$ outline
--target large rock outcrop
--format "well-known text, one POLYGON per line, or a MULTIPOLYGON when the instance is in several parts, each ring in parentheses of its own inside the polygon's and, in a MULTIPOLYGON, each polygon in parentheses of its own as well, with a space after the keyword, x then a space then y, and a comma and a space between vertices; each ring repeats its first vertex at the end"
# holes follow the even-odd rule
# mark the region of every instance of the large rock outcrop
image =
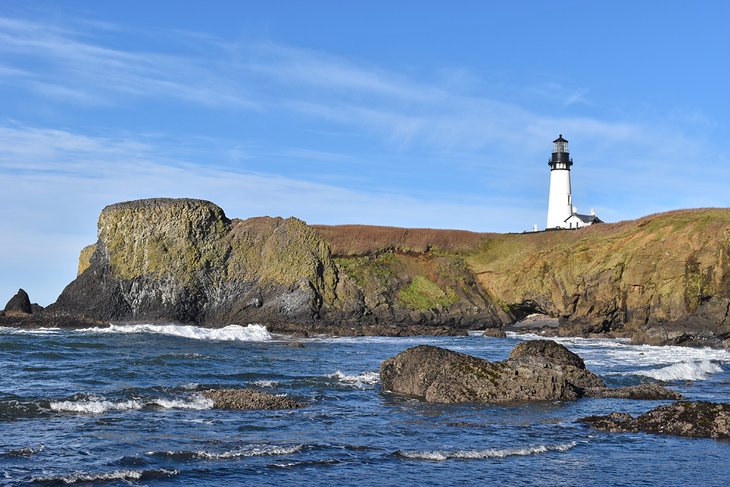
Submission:
POLYGON ((34 312, 27 292, 21 288, 7 303, 4 309, 4 314, 9 317, 14 317, 31 314, 34 312))
POLYGON ((700 401, 695 402, 682 401, 658 407, 647 412, 635 418, 625 413, 614 413, 604 416, 591 416, 578 420, 603 431, 614 432, 642 432, 692 437, 730 438, 730 404, 716 403, 700 401))
POLYGON ((356 262, 334 261, 329 245, 316 230, 300 220, 263 217, 230 221, 220 208, 207 201, 184 199, 151 199, 115 204, 105 208, 99 218, 97 243, 83 249, 79 258, 78 275, 47 312, 46 316, 71 315, 99 321, 179 321, 214 326, 260 322, 284 332, 361 334, 381 330, 388 334, 415 333, 464 333, 457 331, 485 324, 495 326, 510 320, 482 291, 460 257, 448 256, 389 254, 375 258, 389 264, 380 266, 381 272, 371 273, 356 262))
POLYGON ((574 400, 584 396, 641 399, 678 399, 682 396, 659 385, 643 387, 607 388, 601 378, 587 370, 582 359, 577 355, 558 343, 548 340, 532 340, 520 343, 515 347, 506 361, 493 362, 442 348, 424 345, 411 348, 383 362, 380 371, 382 391, 413 397, 429 402, 444 403, 456 403, 475 402, 498 403, 521 401, 574 400))
POLYGON ((301 321, 313 320, 329 313, 346 312, 348 303, 338 299, 338 285, 342 285, 326 244, 317 233, 300 220, 264 217, 247 220, 229 220, 220 208, 210 202, 185 199, 151 199, 117 204, 104 208, 99 219, 97 244, 82 251, 77 279, 66 288, 48 313, 80 315, 98 320, 128 321, 151 320, 169 320, 222 326, 231 323, 301 321))
POLYGON ((383 362, 380 371, 382 391, 414 397, 430 402, 446 403, 479 402, 500 403, 504 402, 542 400, 574 400, 581 396, 583 387, 600 387, 605 386, 600 378, 586 370, 580 358, 555 342, 538 341, 524 343, 520 350, 515 349, 514 356, 503 362, 493 362, 438 347, 424 345, 411 348, 383 362))

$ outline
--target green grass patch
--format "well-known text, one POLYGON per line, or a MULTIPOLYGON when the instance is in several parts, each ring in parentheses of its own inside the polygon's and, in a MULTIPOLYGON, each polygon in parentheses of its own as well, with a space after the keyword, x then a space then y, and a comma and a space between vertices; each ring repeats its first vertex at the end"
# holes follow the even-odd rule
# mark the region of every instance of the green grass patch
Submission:
POLYGON ((399 304, 407 308, 415 310, 424 310, 436 308, 437 306, 446 307, 456 302, 458 298, 455 292, 449 288, 443 289, 436 283, 423 276, 418 275, 410 283, 399 291, 398 298, 399 304))

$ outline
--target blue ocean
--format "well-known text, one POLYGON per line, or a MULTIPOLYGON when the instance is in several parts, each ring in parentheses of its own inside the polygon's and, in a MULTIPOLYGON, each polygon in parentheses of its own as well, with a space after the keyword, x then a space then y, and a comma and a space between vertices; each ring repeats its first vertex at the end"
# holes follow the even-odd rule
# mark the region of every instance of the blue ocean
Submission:
MULTIPOLYGON (((662 403, 612 399, 583 399, 578 401, 504 405, 433 405, 380 392, 378 371, 381 361, 417 344, 432 344, 492 360, 503 360, 518 341, 535 337, 514 335, 502 339, 479 336, 386 338, 378 337, 294 339, 270 334, 264 327, 254 325, 208 329, 170 324, 117 326, 89 329, 0 329, 0 483, 6 485, 35 484, 154 485, 538 485, 561 486, 608 485, 623 486, 728 485, 730 442, 628 433, 602 433, 575 421, 582 416, 620 411, 639 414, 662 403), (295 397, 309 403, 304 409, 280 411, 217 410, 198 391, 218 387, 247 387, 295 397)), ((558 339, 586 361, 586 365, 613 386, 658 382, 685 394, 688 399, 730 402, 730 352, 721 350, 641 346, 610 340, 558 339)))

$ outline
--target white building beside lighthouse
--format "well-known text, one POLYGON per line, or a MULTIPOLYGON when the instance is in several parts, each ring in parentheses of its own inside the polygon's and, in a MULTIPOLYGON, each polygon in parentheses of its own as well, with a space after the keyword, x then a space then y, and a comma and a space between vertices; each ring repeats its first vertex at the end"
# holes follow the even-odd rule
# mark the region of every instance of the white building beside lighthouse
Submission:
POLYGON ((573 161, 570 157, 567 140, 560 134, 558 138, 553 141, 553 152, 548 163, 551 169, 550 174, 550 186, 546 229, 575 229, 602 222, 596 215, 594 210, 588 215, 579 214, 573 204, 572 197, 570 173, 573 161))

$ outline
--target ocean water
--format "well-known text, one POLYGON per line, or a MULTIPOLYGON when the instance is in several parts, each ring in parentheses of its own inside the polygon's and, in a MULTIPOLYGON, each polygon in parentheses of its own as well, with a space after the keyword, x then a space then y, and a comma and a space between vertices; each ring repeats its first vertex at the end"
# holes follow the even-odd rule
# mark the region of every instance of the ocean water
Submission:
MULTIPOLYGON (((189 485, 458 485, 727 485, 730 442, 637 434, 612 434, 595 431, 574 420, 587 415, 623 411, 638 415, 660 403, 609 399, 505 405, 437 405, 381 394, 377 370, 383 360, 411 346, 429 343, 493 360, 503 360, 516 343, 531 336, 513 336, 503 339, 481 337, 317 338, 302 340, 303 348, 292 347, 292 338, 273 336, 260 326, 230 326, 217 330, 175 325, 138 325, 84 330, 0 330, 0 484, 189 485), (197 391, 215 387, 251 387, 273 393, 294 396, 310 403, 306 408, 288 411, 217 411, 197 391)), ((695 400, 730 402, 730 353, 721 350, 639 346, 609 340, 561 339, 562 343, 583 357, 588 367, 614 386, 659 381, 695 400)))

